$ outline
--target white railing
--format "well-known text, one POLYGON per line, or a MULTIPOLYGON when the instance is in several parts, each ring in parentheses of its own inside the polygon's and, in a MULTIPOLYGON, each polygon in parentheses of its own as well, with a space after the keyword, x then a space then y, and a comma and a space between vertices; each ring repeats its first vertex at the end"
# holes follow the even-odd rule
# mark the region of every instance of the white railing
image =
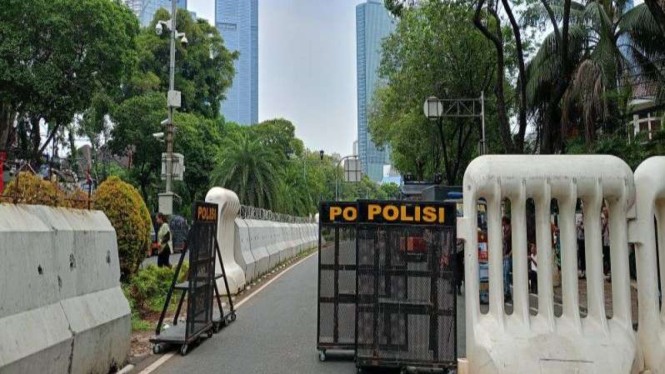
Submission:
POLYGON ((661 309, 659 288, 658 263, 661 270, 661 282, 665 281, 662 277, 665 266, 665 253, 663 249, 665 245, 665 157, 653 157, 643 162, 635 172, 635 181, 637 194, 636 205, 636 220, 630 223, 630 242, 635 244, 637 272, 639 316, 638 323, 639 328, 638 335, 644 359, 645 368, 653 373, 665 373, 665 335, 664 330, 665 310, 661 309), (656 224, 658 228, 656 233, 656 224))
POLYGON ((635 334, 632 329, 628 261, 627 221, 629 209, 634 205, 635 190, 632 172, 624 162, 613 156, 485 156, 474 160, 467 169, 464 178, 464 216, 458 220, 458 237, 465 241, 466 329, 468 373, 623 373, 636 372, 640 363, 635 334), (488 314, 481 314, 479 299, 479 279, 477 229, 477 201, 482 198, 486 199, 488 220, 490 296, 488 314), (536 215, 536 236, 538 272, 538 315, 530 316, 527 284, 527 258, 526 203, 529 198, 534 200, 536 215), (513 313, 508 315, 504 309, 502 269, 503 265, 501 206, 504 199, 510 200, 512 224, 513 313), (587 274, 588 316, 580 318, 578 290, 575 213, 577 199, 583 200, 587 274), (560 218, 562 285, 563 312, 559 318, 554 312, 552 272, 553 263, 550 216, 552 198, 557 200, 560 218), (609 205, 613 316, 608 319, 605 311, 600 212, 604 201, 609 205))

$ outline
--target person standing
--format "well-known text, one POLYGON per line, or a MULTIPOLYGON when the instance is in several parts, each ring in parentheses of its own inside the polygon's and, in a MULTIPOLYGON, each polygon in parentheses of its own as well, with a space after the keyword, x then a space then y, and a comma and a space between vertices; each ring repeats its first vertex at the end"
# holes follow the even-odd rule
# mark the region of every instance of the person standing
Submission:
POLYGON ((530 293, 537 294, 537 249, 535 243, 530 243, 529 246, 529 285, 530 293))
POLYGON ((158 233, 157 237, 160 248, 158 255, 158 267, 171 267, 170 260, 170 256, 173 251, 172 237, 170 229, 167 221, 165 215, 160 212, 157 215, 157 222, 160 227, 158 233))
POLYGON ((585 247, 584 224, 584 215, 582 211, 576 213, 576 227, 577 235, 578 273, 578 278, 584 278, 585 276, 586 265, 585 256, 585 247))
POLYGON ((603 256, 603 270, 605 279, 609 280, 611 272, 610 244, 609 223, 609 210, 606 204, 603 208, 601 217, 602 229, 603 256))
POLYGON ((503 246, 503 271, 504 291, 504 295, 505 301, 510 301, 512 300, 510 284, 511 285, 512 256, 512 245, 511 230, 510 219, 505 216, 502 219, 502 226, 503 238, 502 242, 503 246))

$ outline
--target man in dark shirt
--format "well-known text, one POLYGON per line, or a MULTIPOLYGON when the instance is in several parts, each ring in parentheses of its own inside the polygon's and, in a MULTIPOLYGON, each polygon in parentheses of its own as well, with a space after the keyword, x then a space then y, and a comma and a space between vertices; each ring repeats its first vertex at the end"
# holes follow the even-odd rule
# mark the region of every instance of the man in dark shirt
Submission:
POLYGON ((510 285, 511 283, 511 278, 510 276, 512 268, 512 243, 511 230, 510 219, 505 216, 502 219, 502 228, 503 238, 502 242, 503 248, 503 271, 504 293, 505 300, 508 301, 512 300, 510 285))

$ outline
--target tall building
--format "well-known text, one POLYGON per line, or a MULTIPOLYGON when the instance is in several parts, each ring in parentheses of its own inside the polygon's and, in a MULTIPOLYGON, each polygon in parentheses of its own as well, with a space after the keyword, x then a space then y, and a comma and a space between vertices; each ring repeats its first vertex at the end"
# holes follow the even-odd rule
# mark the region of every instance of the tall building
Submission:
POLYGON ((227 91, 226 100, 222 102, 222 114, 226 120, 245 125, 251 125, 258 122, 258 0, 215 0, 215 18, 216 26, 223 38, 226 48, 232 51, 239 51, 240 57, 234 62, 236 73, 231 88, 227 91))
MULTIPOLYGON (((126 4, 139 19, 142 27, 148 26, 153 19, 154 15, 159 8, 164 8, 170 11, 172 4, 172 0, 125 0, 126 4)), ((187 0, 177 0, 177 6, 183 9, 187 9, 187 0)))
POLYGON ((373 181, 380 182, 383 178, 383 166, 390 163, 389 149, 380 149, 374 144, 368 131, 368 112, 376 86, 379 82, 378 70, 381 59, 381 41, 390 34, 395 28, 394 20, 384 6, 382 0, 368 0, 364 3, 357 5, 356 10, 357 69, 358 131, 358 151, 364 173, 373 181))

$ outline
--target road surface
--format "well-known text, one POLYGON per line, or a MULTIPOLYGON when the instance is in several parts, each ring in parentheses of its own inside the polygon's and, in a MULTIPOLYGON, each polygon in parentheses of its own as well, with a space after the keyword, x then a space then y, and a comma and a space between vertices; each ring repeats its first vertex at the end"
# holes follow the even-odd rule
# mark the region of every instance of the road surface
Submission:
MULTIPOLYGON (((175 355, 152 373, 159 374, 200 374, 219 373, 254 374, 328 373, 332 374, 357 373, 351 356, 343 359, 333 357, 329 353, 327 362, 320 362, 316 348, 317 300, 317 256, 313 255, 291 269, 285 274, 239 307, 237 320, 212 338, 191 349, 187 356, 175 355)), ((458 333, 460 354, 464 356, 464 331, 463 296, 459 296, 458 333)))

